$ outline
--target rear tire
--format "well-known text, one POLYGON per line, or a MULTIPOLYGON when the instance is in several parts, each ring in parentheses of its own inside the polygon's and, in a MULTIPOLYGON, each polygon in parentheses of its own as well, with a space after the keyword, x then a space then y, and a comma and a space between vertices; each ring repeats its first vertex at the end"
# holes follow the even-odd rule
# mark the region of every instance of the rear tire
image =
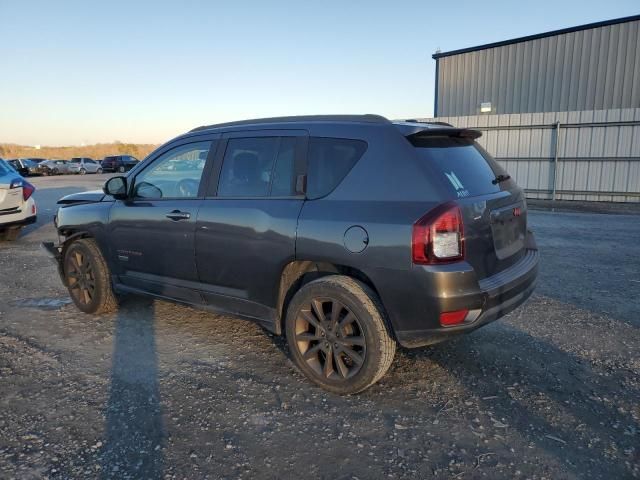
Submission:
POLYGON ((350 277, 331 275, 312 281, 300 289, 293 298, 287 310, 285 325, 287 340, 293 360, 305 376, 324 389, 334 393, 345 395, 359 393, 375 383, 387 372, 395 356, 396 344, 389 334, 384 319, 384 311, 376 294, 366 285, 350 277))
POLYGON ((0 232, 0 241, 13 241, 17 240, 21 230, 21 227, 12 227, 14 228, 9 228, 0 232))
POLYGON ((118 169, 119 174, 120 173, 124 173, 126 169, 125 168, 124 166, 120 166, 118 169))
POLYGON ((71 298, 78 309, 88 314, 100 314, 114 312, 118 306, 117 299, 113 291, 110 276, 110 271, 103 256, 94 240, 89 237, 73 241, 66 249, 64 257, 64 271, 65 279, 71 298))
POLYGON ((82 167, 79 171, 80 176, 81 175, 85 175, 86 174, 86 170, 83 168, 82 167))
POLYGON ((59 174, 59 170, 56 168, 55 167, 52 171, 53 176, 54 175, 58 175, 59 174))

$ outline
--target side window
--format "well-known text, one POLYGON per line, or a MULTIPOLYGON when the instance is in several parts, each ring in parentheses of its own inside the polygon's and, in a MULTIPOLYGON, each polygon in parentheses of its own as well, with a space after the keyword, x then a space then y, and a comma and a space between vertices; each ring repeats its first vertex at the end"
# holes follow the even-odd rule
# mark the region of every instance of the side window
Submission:
POLYGON ((134 187, 134 197, 146 199, 177 198, 192 198, 197 196, 203 171, 212 142, 199 142, 180 146, 170 150, 154 161, 151 165, 136 176, 134 187))
POLYGON ((257 137, 253 138, 238 138, 228 140, 218 187, 218 197, 261 197, 269 195, 273 167, 280 141, 280 137, 257 137))
POLYGON ((295 165, 296 143, 297 139, 294 137, 282 137, 280 143, 273 174, 273 179, 270 194, 272 196, 290 196, 295 194, 295 165))
POLYGON ((360 140, 332 138, 313 137, 309 139, 308 162, 307 197, 311 199, 323 197, 335 189, 365 152, 367 148, 367 143, 360 140))

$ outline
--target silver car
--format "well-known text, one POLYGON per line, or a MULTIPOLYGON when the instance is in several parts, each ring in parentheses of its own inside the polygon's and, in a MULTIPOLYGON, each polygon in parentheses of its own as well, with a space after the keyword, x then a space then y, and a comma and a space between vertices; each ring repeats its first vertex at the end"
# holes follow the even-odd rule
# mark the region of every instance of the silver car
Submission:
POLYGON ((69 162, 62 160, 47 160, 40 163, 39 168, 43 175, 51 175, 66 174, 70 173, 69 162))
POLYGON ((72 160, 69 163, 69 173, 76 174, 98 173, 101 174, 103 170, 99 162, 97 162, 90 158, 78 157, 70 159, 72 160))

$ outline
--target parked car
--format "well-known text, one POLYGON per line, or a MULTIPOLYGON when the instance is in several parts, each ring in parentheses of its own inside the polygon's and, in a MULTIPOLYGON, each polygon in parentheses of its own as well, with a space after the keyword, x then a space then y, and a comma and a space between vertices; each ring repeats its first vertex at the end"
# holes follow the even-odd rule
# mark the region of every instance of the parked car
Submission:
POLYGON ((533 234, 527 230, 527 209, 524 193, 492 157, 473 140, 482 134, 477 130, 414 122, 391 122, 379 115, 299 117, 245 121, 198 128, 165 144, 125 176, 109 178, 102 192, 72 194, 61 199, 56 222, 63 243, 44 245, 58 260, 61 277, 78 309, 93 314, 115 310, 118 292, 145 294, 255 320, 275 334, 285 334, 293 360, 308 378, 329 391, 344 394, 360 392, 380 379, 392 363, 397 343, 409 348, 433 344, 490 323, 521 305, 534 290, 539 257, 533 234), (190 168, 174 168, 185 162, 190 168), (205 158, 200 166, 192 160, 205 158))
POLYGON ((69 173, 79 174, 83 175, 89 173, 104 173, 100 163, 90 158, 82 157, 76 157, 71 159, 68 166, 69 168, 69 173))
POLYGON ((105 172, 118 172, 123 173, 130 170, 134 167, 139 163, 138 159, 132 156, 128 155, 120 155, 116 156, 111 156, 105 157, 101 163, 102 167, 105 172))
POLYGON ((63 160, 47 160, 39 163, 38 168, 39 172, 43 175, 52 175, 65 174, 70 173, 70 168, 68 162, 63 160))
POLYGON ((20 175, 16 170, 9 166, 7 162, 0 161, 0 241, 11 241, 17 238, 21 229, 25 226, 35 222, 37 218, 37 213, 36 204, 32 196, 35 188, 20 175))
POLYGON ((38 163, 30 159, 13 159, 8 161, 13 168, 23 177, 30 176, 39 175, 38 163))

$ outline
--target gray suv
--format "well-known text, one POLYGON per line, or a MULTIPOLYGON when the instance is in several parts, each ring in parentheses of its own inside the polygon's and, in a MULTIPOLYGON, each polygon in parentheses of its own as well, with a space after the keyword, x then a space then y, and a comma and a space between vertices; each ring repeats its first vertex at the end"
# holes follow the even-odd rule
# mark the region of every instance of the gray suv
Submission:
POLYGON ((378 115, 291 117, 244 121, 196 128, 160 147, 125 176, 110 178, 102 191, 74 194, 61 199, 55 223, 63 242, 45 244, 57 260, 62 279, 78 309, 93 314, 115 310, 121 293, 144 294, 254 320, 273 333, 286 336, 293 361, 309 379, 330 391, 346 395, 362 391, 380 379, 391 365, 397 344, 411 348, 433 344, 462 333, 468 333, 512 311, 529 297, 535 286, 539 256, 532 233, 527 230, 527 209, 523 192, 510 177, 474 140, 481 135, 478 131, 412 121, 394 123, 378 115))

